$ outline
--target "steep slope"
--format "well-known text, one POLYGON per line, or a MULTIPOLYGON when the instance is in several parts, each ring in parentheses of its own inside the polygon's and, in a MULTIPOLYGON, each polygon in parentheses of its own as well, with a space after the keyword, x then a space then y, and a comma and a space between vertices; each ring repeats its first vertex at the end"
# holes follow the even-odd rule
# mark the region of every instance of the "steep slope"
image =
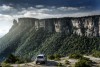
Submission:
POLYGON ((35 56, 40 53, 44 53, 48 55, 55 54, 62 54, 60 55, 64 56, 68 54, 78 52, 78 53, 87 54, 91 54, 92 50, 100 50, 100 46, 99 42, 100 42, 99 38, 93 38, 83 37, 85 36, 81 37, 76 35, 66 35, 62 33, 63 34, 59 33, 47 33, 41 29, 35 32, 35 33, 31 35, 25 40, 23 44, 22 43, 20 47, 19 45, 19 49, 18 47, 15 53, 15 55, 22 57, 23 55, 23 58, 27 58, 28 59, 33 58, 33 56, 35 56))
MULTIPOLYGON (((78 52, 83 54, 88 54, 92 52, 92 50, 96 50, 100 51, 100 39, 97 35, 99 34, 96 34, 100 32, 98 30, 99 26, 98 24, 99 22, 99 16, 92 16, 94 17, 89 16, 91 17, 75 18, 59 18, 43 19, 39 20, 41 19, 27 18, 22 18, 18 19, 18 23, 15 19, 14 22, 14 24, 10 30, 4 37, 0 39, 0 59, 2 59, 12 53, 16 55, 21 57, 22 58, 30 59, 31 60, 35 56, 40 53, 44 53, 48 55, 53 54, 60 54, 64 56, 65 55, 72 53, 78 52), (90 33, 91 35, 87 37, 86 35, 81 35, 73 32, 78 32, 83 33, 81 32, 82 31, 86 32, 86 31, 90 30, 90 33), (85 27, 86 27, 86 29, 82 28, 85 27), (82 30, 80 32, 80 28, 82 30), (83 18, 83 22, 82 20, 83 18), (95 34, 95 38, 94 36, 95 34)), ((84 33, 87 34, 89 33, 84 33)))
POLYGON ((32 24, 28 24, 28 25, 23 23, 20 25, 15 26, 17 25, 13 25, 11 29, 4 37, 0 39, 0 58, 4 57, 8 55, 9 55, 9 54, 14 52, 18 46, 22 37, 23 37, 24 33, 29 32, 27 31, 31 29, 30 28, 34 25, 32 24))
MULTIPOLYGON (((41 45, 46 39, 47 38, 51 35, 50 34, 46 32, 42 29, 37 30, 39 31, 33 31, 30 36, 30 33, 28 38, 26 38, 27 39, 23 42, 20 43, 22 43, 16 51, 16 53, 15 54, 19 56, 22 56, 22 54, 24 58, 26 57, 30 57, 29 58, 34 56, 32 55, 36 55, 35 54, 38 50, 38 49, 42 48, 40 47, 41 45)), ((22 38, 22 40, 26 39, 24 38, 22 38)), ((26 36, 26 35, 25 34, 25 36, 26 36)))

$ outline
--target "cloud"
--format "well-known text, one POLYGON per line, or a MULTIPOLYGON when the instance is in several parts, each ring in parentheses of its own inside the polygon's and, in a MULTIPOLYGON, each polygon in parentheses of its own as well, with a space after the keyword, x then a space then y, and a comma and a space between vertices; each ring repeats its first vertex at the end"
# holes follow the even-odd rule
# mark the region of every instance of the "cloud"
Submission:
POLYGON ((13 20, 13 17, 9 15, 6 15, 0 14, 0 21, 9 21, 13 20))
POLYGON ((34 17, 34 18, 51 18, 51 17, 56 17, 57 16, 57 17, 60 17, 61 14, 63 16, 64 15, 65 16, 66 15, 66 16, 69 16, 67 14, 71 13, 72 14, 73 12, 78 12, 79 10, 82 10, 85 9, 85 7, 55 7, 55 6, 51 6, 51 7, 45 7, 43 5, 36 5, 41 8, 36 8, 36 7, 28 7, 28 8, 22 8, 22 9, 20 9, 19 11, 17 10, 15 11, 17 13, 13 15, 13 17, 34 17), (40 6, 41 6, 41 7, 40 6), (17 11, 18 11, 18 12, 17 11), (57 16, 58 15, 58 16, 57 16))
POLYGON ((71 7, 60 7, 56 9, 61 10, 68 11, 73 10, 79 10, 79 8, 71 7))
POLYGON ((55 17, 53 18, 58 17, 76 17, 90 15, 95 14, 99 14, 100 12, 99 11, 95 11, 93 10, 90 12, 91 11, 86 9, 88 8, 83 6, 77 7, 72 7, 68 6, 70 7, 64 6, 57 7, 55 6, 51 6, 37 5, 33 7, 23 8, 18 7, 20 8, 18 8, 6 5, 2 5, 1 7, 0 5, 0 8, 2 8, 0 11, 0 21, 4 21, 3 20, 11 22, 10 21, 15 18, 26 17, 30 17, 42 19, 43 18, 51 18, 55 17))
POLYGON ((14 8, 11 7, 6 5, 2 5, 1 7, 0 5, 0 9, 4 11, 7 11, 14 8))
POLYGON ((39 8, 43 8, 45 6, 43 5, 37 5, 34 7, 39 8))
POLYGON ((0 5, 0 8, 2 8, 0 11, 0 15, 2 18, 1 19, 5 18, 4 19, 6 18, 6 20, 10 20, 14 18, 25 17, 26 17, 41 18, 39 19, 44 18, 58 17, 62 17, 65 16, 63 17, 67 16, 65 17, 72 16, 77 16, 76 14, 80 13, 81 14, 82 12, 82 15, 78 15, 81 16, 83 15, 83 13, 86 15, 89 15, 87 13, 85 14, 83 11, 86 11, 86 7, 80 6, 82 7, 73 7, 59 6, 61 7, 51 6, 37 5, 33 7, 23 8, 18 7, 20 8, 18 8, 6 5, 2 5, 1 7, 0 5))
POLYGON ((50 18, 63 17, 76 17, 85 16, 99 14, 100 13, 97 9, 97 11, 91 11, 91 12, 88 10, 84 10, 87 8, 82 6, 83 7, 57 7, 53 6, 51 7, 38 8, 34 7, 25 8, 21 11, 17 13, 19 14, 15 16, 18 17, 30 17, 42 19, 43 18, 50 18))

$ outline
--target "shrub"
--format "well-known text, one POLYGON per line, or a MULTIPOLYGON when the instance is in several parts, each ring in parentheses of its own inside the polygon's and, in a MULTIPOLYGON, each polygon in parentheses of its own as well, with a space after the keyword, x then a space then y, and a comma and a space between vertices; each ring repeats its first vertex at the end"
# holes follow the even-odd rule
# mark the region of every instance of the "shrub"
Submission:
POLYGON ((11 54, 7 57, 9 58, 7 58, 2 62, 9 63, 19 63, 17 64, 21 63, 24 63, 24 61, 19 58, 20 57, 15 56, 12 54, 11 54))
POLYGON ((84 57, 82 58, 77 62, 75 63, 75 67, 91 67, 92 63, 91 60, 90 60, 87 58, 84 57))
POLYGON ((52 55, 50 55, 49 54, 48 59, 53 60, 60 60, 61 56, 62 55, 56 54, 52 55))
POLYGON ((55 60, 60 60, 61 56, 62 55, 57 54, 54 54, 55 60))
POLYGON ((63 66, 62 63, 57 63, 59 64, 56 66, 61 67, 63 66))
POLYGON ((53 60, 59 61, 61 59, 57 57, 58 58, 56 58, 53 60))
POLYGON ((98 51, 94 50, 92 56, 100 58, 100 51, 98 51))
POLYGON ((79 59, 81 60, 85 60, 89 62, 87 63, 92 63, 92 62, 89 58, 83 57, 81 58, 79 59))
POLYGON ((75 63, 75 67, 91 67, 89 63, 85 60, 80 60, 79 62, 75 63))
POLYGON ((16 61, 15 64, 25 63, 23 62, 25 61, 18 60, 20 61, 16 61))
POLYGON ((82 58, 83 56, 80 54, 71 54, 70 53, 69 58, 78 59, 82 58))
POLYGON ((50 55, 49 54, 48 59, 53 60, 55 59, 54 55, 50 55))
POLYGON ((11 64, 5 63, 4 62, 0 64, 2 65, 0 66, 5 67, 14 67, 10 65, 11 64))
POLYGON ((61 58, 61 55, 59 54, 54 54, 55 58, 61 58))
POLYGON ((71 63, 67 60, 65 60, 65 64, 69 64, 71 63))

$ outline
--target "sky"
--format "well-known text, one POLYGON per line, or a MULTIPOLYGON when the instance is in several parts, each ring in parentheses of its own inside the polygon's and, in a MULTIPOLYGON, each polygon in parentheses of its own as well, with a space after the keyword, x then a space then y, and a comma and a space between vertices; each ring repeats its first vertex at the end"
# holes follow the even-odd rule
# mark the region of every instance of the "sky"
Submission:
POLYGON ((100 15, 100 0, 0 0, 0 37, 4 36, 9 30, 13 24, 12 21, 13 23, 13 19, 17 19, 21 17, 30 17, 42 19, 43 18, 63 17, 78 17, 82 16, 95 15, 100 15))

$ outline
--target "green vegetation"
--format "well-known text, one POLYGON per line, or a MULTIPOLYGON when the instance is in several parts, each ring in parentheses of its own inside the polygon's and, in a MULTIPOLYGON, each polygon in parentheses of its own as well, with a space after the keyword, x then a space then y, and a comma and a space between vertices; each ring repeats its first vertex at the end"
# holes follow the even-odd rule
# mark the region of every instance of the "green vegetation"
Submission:
POLYGON ((77 62, 75 63, 75 67, 91 67, 92 63, 92 61, 87 58, 82 58, 77 62))
POLYGON ((79 54, 75 53, 77 54, 70 54, 69 58, 78 59, 80 60, 77 62, 76 61, 75 67, 91 67, 92 63, 92 61, 88 58, 82 56, 84 55, 79 54))
POLYGON ((62 55, 56 54, 52 55, 48 55, 48 59, 53 60, 58 60, 56 61, 60 60, 61 56, 62 55))
POLYGON ((8 63, 6 64, 11 63, 15 64, 14 63, 20 64, 18 63, 24 63, 24 60, 19 58, 20 57, 15 56, 12 54, 10 54, 7 59, 4 60, 3 63, 8 63))
POLYGON ((56 66, 61 67, 63 66, 62 63, 57 63, 59 64, 56 66))
MULTIPOLYGON (((69 58, 78 59, 79 59, 79 61, 75 63, 75 67, 91 67, 92 63, 92 61, 88 58, 84 57, 80 54, 76 54, 78 53, 74 54, 70 54, 69 58)), ((66 63, 69 63, 67 60, 66 63)))
POLYGON ((54 54, 55 60, 59 61, 61 57, 62 56, 58 54, 54 54))
POLYGON ((2 63, 1 66, 4 67, 14 67, 9 64, 7 63, 2 63))
POLYGON ((91 54, 95 57, 96 57, 100 58, 100 51, 93 50, 93 54, 91 54))
POLYGON ((80 54, 71 54, 70 53, 69 58, 78 59, 82 58, 83 56, 80 54))
POLYGON ((91 67, 92 65, 92 61, 88 58, 81 56, 79 59, 78 57, 79 61, 75 63, 75 67, 91 67))
POLYGON ((67 60, 65 60, 65 64, 69 64, 68 65, 71 63, 67 60))
POLYGON ((48 59, 53 60, 55 59, 54 55, 50 55, 49 54, 48 59))

